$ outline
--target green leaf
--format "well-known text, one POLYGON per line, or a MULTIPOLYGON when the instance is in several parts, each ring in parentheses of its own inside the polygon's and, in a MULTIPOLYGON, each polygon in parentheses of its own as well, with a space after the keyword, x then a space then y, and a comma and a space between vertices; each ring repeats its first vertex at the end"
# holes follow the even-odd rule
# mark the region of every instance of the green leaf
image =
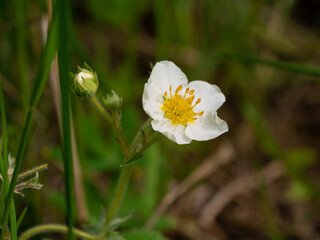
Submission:
POLYGON ((125 163, 120 165, 121 169, 123 167, 130 166, 134 164, 141 159, 143 155, 141 154, 142 155, 135 156, 131 158, 125 163))
POLYGON ((160 233, 155 231, 141 230, 134 230, 123 234, 126 240, 167 240, 167 238, 163 237, 160 233))
POLYGON ((127 216, 122 218, 114 218, 109 224, 106 230, 106 232, 110 232, 116 229, 122 224, 132 217, 132 213, 127 216))

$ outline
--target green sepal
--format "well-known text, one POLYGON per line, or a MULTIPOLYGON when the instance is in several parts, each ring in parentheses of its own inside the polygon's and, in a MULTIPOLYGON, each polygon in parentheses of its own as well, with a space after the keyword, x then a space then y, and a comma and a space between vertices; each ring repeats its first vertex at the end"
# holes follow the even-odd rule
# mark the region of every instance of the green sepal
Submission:
POLYGON ((114 231, 116 229, 122 224, 132 217, 133 213, 130 213, 130 214, 124 217, 120 218, 114 218, 109 224, 106 229, 106 233, 114 231))
POLYGON ((85 61, 84 63, 84 68, 91 72, 93 72, 93 70, 85 61))
POLYGON ((103 104, 106 108, 111 110, 118 109, 122 106, 123 99, 113 90, 112 89, 110 94, 106 94, 106 97, 101 100, 103 100, 103 104))
POLYGON ((97 73, 93 71, 91 67, 88 64, 84 63, 84 67, 82 67, 82 68, 78 66, 78 70, 76 74, 69 74, 69 78, 73 76, 73 80, 71 84, 73 92, 79 97, 85 97, 89 98, 93 96, 96 92, 98 88, 99 84, 97 73), (88 77, 84 78, 83 76, 79 77, 79 74, 85 74, 89 75, 88 77))

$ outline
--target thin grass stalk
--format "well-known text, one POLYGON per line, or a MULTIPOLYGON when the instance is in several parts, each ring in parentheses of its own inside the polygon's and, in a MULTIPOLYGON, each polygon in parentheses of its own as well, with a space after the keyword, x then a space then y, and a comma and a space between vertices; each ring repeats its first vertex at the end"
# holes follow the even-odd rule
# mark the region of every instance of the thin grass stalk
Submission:
POLYGON ((3 214, 1 222, 2 229, 0 239, 3 239, 8 218, 10 206, 13 198, 13 195, 22 163, 22 161, 29 136, 32 121, 35 107, 39 100, 42 93, 48 77, 52 61, 54 57, 57 47, 57 42, 56 40, 58 23, 57 20, 53 20, 51 26, 50 26, 47 40, 41 56, 38 72, 35 79, 35 83, 32 94, 28 113, 26 118, 22 135, 20 142, 17 156, 16 161, 15 169, 13 173, 8 193, 6 197, 3 214))
POLYGON ((11 202, 12 204, 14 190, 16 185, 18 176, 21 166, 24 153, 26 147, 27 141, 30 131, 33 114, 33 112, 29 112, 26 120, 25 125, 20 143, 14 172, 11 181, 8 193, 5 200, 4 209, 2 219, 2 227, 1 238, 2 240, 5 232, 6 231, 4 231, 6 227, 10 208, 11 208, 11 202))
POLYGON ((24 113, 26 113, 28 109, 28 106, 30 95, 29 83, 27 79, 28 74, 27 73, 27 64, 26 60, 27 56, 26 51, 26 29, 24 25, 26 18, 25 9, 26 5, 26 1, 22 0, 15 0, 14 3, 15 13, 16 27, 15 38, 16 40, 18 64, 17 65, 19 75, 20 84, 21 100, 24 113))
MULTIPOLYGON (((2 89, 2 85, 0 83, 0 102, 1 110, 2 132, 2 141, 3 147, 2 145, 4 159, 0 159, 3 162, 2 167, 3 186, 2 191, 2 195, 0 204, 1 214, 5 202, 5 198, 8 192, 9 186, 9 179, 7 174, 8 166, 8 141, 6 125, 6 118, 5 113, 4 98, 2 89)), ((11 202, 12 200, 11 206, 9 211, 10 225, 11 238, 12 240, 16 240, 17 238, 17 227, 15 209, 14 203, 12 198, 11 202)))
POLYGON ((8 160, 7 139, 6 118, 5 112, 4 99, 2 87, 2 83, 1 81, 0 88, 0 105, 1 111, 0 109, 1 115, 1 119, 2 137, 1 135, 2 141, 3 158, 2 161, 2 171, 3 181, 1 201, 0 205, 0 209, 1 213, 3 208, 4 202, 8 187, 8 179, 7 172, 8 160))
POLYGON ((68 239, 72 240, 74 237, 73 227, 74 223, 74 180, 73 169, 72 154, 71 133, 70 110, 69 90, 70 91, 69 85, 68 66, 69 62, 68 45, 69 40, 68 37, 69 28, 68 21, 68 2, 64 0, 59 0, 59 34, 58 55, 59 73, 61 94, 62 114, 62 125, 64 157, 65 182, 66 188, 67 217, 67 224, 69 229, 68 234, 68 239))
POLYGON ((254 64, 261 64, 266 65, 277 68, 290 71, 293 72, 304 74, 317 77, 320 77, 320 69, 318 68, 314 68, 306 65, 288 62, 271 60, 269 59, 265 59, 257 57, 239 54, 223 54, 222 57, 226 59, 236 60, 237 61, 248 62, 254 64))
POLYGON ((17 221, 17 230, 18 230, 23 220, 28 209, 28 207, 25 207, 21 214, 20 215, 17 221))
POLYGON ((17 240, 17 225, 15 209, 14 201, 12 198, 12 202, 10 206, 9 216, 10 222, 10 232, 11 240, 17 240))
MULTIPOLYGON (((0 172, 2 175, 3 171, 3 167, 2 152, 2 140, 0 137, 0 158, 1 156, 0 165, 0 172)), ((2 213, 0 210, 0 217, 2 213)))
MULTIPOLYGON (((8 184, 9 180, 8 182, 8 176, 3 174, 2 172, 2 180, 3 178, 2 184, 3 182, 2 187, 1 195, 0 208, 2 210, 3 209, 5 201, 5 197, 8 191, 9 186, 8 184)), ((4 162, 4 161, 1 154, 0 155, 0 161, 3 162, 4 162)), ((2 211, 1 212, 1 217, 2 215, 2 211)))

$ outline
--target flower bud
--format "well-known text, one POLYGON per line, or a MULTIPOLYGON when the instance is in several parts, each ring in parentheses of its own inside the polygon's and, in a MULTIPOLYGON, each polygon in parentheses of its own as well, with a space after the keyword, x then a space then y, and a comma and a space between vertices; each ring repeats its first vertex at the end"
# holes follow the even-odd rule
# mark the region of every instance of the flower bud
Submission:
POLYGON ((78 67, 78 73, 74 75, 73 89, 76 94, 80 97, 90 97, 96 93, 99 84, 97 75, 85 62, 85 67, 83 68, 78 67))
POLYGON ((123 97, 119 97, 115 91, 111 90, 111 92, 110 94, 106 94, 106 96, 107 97, 103 98, 103 102, 104 106, 108 109, 119 109, 121 107, 123 99, 121 98, 123 97))

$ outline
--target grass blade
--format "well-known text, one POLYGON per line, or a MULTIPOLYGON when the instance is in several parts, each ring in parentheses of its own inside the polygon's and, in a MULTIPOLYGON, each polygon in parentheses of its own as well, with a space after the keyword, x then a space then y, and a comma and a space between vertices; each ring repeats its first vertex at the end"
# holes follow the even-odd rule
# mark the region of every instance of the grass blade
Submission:
POLYGON ((17 228, 16 215, 15 210, 14 201, 12 198, 12 202, 10 206, 9 219, 10 217, 10 230, 11 240, 17 240, 17 228))
POLYGON ((2 228, 1 237, 0 239, 3 239, 4 234, 7 223, 9 212, 10 207, 13 197, 14 190, 16 185, 22 162, 22 161, 29 136, 34 110, 35 107, 39 100, 46 82, 57 47, 57 42, 56 38, 57 34, 57 26, 58 22, 54 19, 52 22, 48 33, 48 37, 43 51, 41 57, 38 72, 36 76, 35 83, 32 94, 29 109, 25 123, 22 135, 19 146, 14 173, 13 174, 8 193, 6 197, 3 214, 1 221, 2 228))
POLYGON ((247 62, 255 64, 260 64, 267 65, 273 67, 290 71, 294 72, 313 76, 318 77, 320 77, 320 69, 315 68, 305 65, 288 62, 278 61, 266 59, 250 56, 239 54, 226 54, 222 56, 226 58, 227 59, 231 59, 239 61, 247 62))
POLYGON ((3 189, 2 193, 1 202, 0 206, 1 206, 0 211, 2 212, 4 201, 7 191, 6 189, 8 189, 8 183, 7 179, 8 179, 7 173, 8 159, 7 140, 8 142, 7 134, 6 123, 5 108, 4 103, 4 99, 2 87, 2 82, 0 85, 0 101, 1 123, 2 135, 1 137, 2 141, 2 145, 3 155, 2 153, 3 159, 0 161, 2 162, 1 165, 2 172, 1 172, 4 179, 3 182, 3 189))
POLYGON ((24 25, 26 22, 26 2, 23 0, 14 1, 15 15, 15 20, 17 25, 16 30, 15 36, 16 40, 18 64, 17 65, 20 83, 21 99, 23 109, 25 114, 27 112, 30 95, 30 91, 29 84, 28 80, 26 76, 28 76, 27 71, 27 64, 26 37, 26 28, 24 25))
POLYGON ((73 184, 74 180, 73 175, 72 150, 71 139, 70 107, 69 94, 70 89, 69 86, 69 81, 68 66, 69 62, 68 45, 68 36, 69 30, 68 19, 68 2, 63 0, 59 2, 59 38, 58 51, 59 73, 60 84, 61 94, 62 116, 62 125, 64 157, 65 180, 66 190, 67 214, 67 223, 69 228, 68 235, 68 239, 72 240, 74 237, 73 229, 74 215, 73 207, 74 205, 74 193, 73 184))
MULTIPOLYGON (((2 166, 3 185, 2 186, 2 195, 1 199, 0 208, 2 210, 5 203, 5 198, 8 192, 9 186, 9 179, 7 174, 8 162, 8 141, 6 125, 6 118, 5 113, 4 98, 2 89, 2 85, 0 83, 0 95, 1 119, 2 123, 1 128, 2 126, 2 138, 3 160, 0 156, 0 161, 4 164, 1 164, 2 166)), ((12 198, 11 202, 12 200, 11 206, 9 211, 10 221, 10 226, 11 238, 12 240, 16 240, 17 238, 16 217, 15 211, 15 207, 12 198)))
POLYGON ((18 230, 23 220, 28 209, 28 207, 25 207, 21 214, 20 215, 17 222, 17 228, 18 230))

